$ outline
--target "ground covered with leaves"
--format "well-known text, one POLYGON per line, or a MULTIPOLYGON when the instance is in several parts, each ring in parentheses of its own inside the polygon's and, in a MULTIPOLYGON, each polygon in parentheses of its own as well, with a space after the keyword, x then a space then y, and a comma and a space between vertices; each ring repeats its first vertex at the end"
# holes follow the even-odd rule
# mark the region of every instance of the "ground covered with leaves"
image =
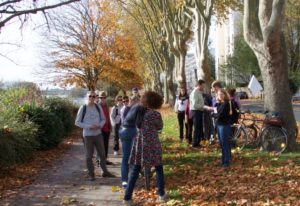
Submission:
MULTIPOLYGON (((259 151, 259 149, 245 149, 239 152, 233 152, 233 156, 232 163, 229 168, 222 168, 220 162, 221 153, 218 144, 212 145, 205 145, 200 149, 193 149, 185 143, 179 143, 177 124, 177 120, 175 115, 170 109, 163 109, 164 129, 161 137, 164 150, 164 169, 166 180, 166 187, 170 200, 164 205, 300 205, 300 152, 290 153, 286 153, 279 155, 259 151)), ((141 205, 156 205, 155 176, 152 182, 152 188, 150 192, 143 189, 142 188, 135 193, 135 200, 141 205)))
POLYGON ((53 162, 55 160, 59 157, 73 145, 74 139, 76 142, 80 134, 81 130, 75 130, 68 136, 64 140, 58 147, 44 151, 36 151, 33 156, 28 162, 20 164, 15 165, 0 171, 0 200, 5 195, 7 195, 15 189, 19 187, 31 184, 34 180, 36 175, 44 168, 50 166, 53 162))

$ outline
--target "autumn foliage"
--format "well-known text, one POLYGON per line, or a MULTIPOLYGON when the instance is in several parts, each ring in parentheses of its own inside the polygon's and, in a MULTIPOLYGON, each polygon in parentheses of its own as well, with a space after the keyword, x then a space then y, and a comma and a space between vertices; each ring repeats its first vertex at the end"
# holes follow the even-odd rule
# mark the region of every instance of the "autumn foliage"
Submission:
POLYGON ((90 89, 95 89, 96 85, 98 81, 103 81, 114 84, 119 87, 128 87, 128 80, 135 85, 141 86, 142 80, 138 73, 138 60, 136 56, 136 50, 133 44, 131 37, 126 34, 122 29, 121 22, 122 13, 118 8, 117 4, 112 1, 104 0, 101 1, 92 0, 70 6, 67 12, 62 16, 58 15, 54 17, 53 28, 57 29, 51 36, 50 41, 54 48, 50 52, 50 56, 55 67, 55 81, 60 84, 71 84, 90 89))

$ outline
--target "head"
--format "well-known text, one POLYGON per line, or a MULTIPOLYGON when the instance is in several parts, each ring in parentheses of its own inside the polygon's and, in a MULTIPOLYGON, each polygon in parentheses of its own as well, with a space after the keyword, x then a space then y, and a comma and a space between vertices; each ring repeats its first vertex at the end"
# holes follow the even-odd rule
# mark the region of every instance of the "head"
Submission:
POLYGON ((119 96, 116 96, 115 101, 116 105, 121 106, 122 105, 123 97, 121 95, 117 95, 119 96))
POLYGON ((93 101, 97 104, 100 103, 99 92, 97 89, 95 92, 96 94, 95 101, 93 101))
POLYGON ((140 96, 138 95, 132 95, 130 98, 130 104, 129 102, 130 106, 131 106, 135 104, 140 102, 140 96))
POLYGON ((95 91, 88 91, 87 94, 87 104, 90 105, 94 104, 96 96, 96 95, 95 91))
POLYGON ((232 88, 233 89, 228 89, 227 92, 230 98, 234 98, 235 96, 236 89, 232 88))
POLYGON ((132 95, 136 95, 140 92, 139 91, 137 87, 133 87, 135 88, 132 88, 132 95))
POLYGON ((157 93, 152 91, 148 91, 144 93, 141 98, 141 104, 145 107, 152 109, 158 109, 162 106, 163 102, 163 98, 157 93))
POLYGON ((102 92, 99 92, 100 103, 106 103, 106 100, 107 96, 105 91, 100 91, 102 92))
POLYGON ((221 81, 215 80, 217 81, 212 82, 211 89, 212 92, 216 93, 221 89, 222 89, 221 81))
POLYGON ((218 103, 222 102, 229 101, 229 97, 227 92, 223 89, 222 89, 218 90, 218 91, 216 95, 217 95, 216 98, 217 102, 220 102, 218 103))
POLYGON ((181 87, 179 91, 179 96, 186 96, 187 92, 186 94, 186 88, 182 87, 181 87))
POLYGON ((205 81, 201 79, 197 81, 197 88, 202 91, 204 90, 205 86, 205 81))
POLYGON ((123 96, 122 102, 124 106, 128 106, 129 102, 129 97, 127 96, 123 96))

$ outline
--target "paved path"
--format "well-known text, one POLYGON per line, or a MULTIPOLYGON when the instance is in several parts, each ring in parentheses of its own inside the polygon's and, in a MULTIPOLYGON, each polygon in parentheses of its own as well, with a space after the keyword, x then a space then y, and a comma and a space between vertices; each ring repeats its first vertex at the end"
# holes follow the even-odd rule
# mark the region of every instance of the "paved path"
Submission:
POLYGON ((118 177, 116 178, 104 178, 100 177, 100 169, 96 167, 96 180, 92 182, 87 180, 87 171, 85 166, 83 145, 79 139, 78 142, 75 142, 72 148, 63 155, 49 168, 45 168, 36 178, 36 179, 32 184, 19 189, 0 201, 0 206, 36 206, 63 205, 62 203, 67 203, 64 205, 80 206, 118 206, 122 204, 122 193, 119 191, 114 191, 120 184, 120 168, 121 156, 114 156, 109 153, 109 160, 115 164, 107 167, 110 171, 118 177))

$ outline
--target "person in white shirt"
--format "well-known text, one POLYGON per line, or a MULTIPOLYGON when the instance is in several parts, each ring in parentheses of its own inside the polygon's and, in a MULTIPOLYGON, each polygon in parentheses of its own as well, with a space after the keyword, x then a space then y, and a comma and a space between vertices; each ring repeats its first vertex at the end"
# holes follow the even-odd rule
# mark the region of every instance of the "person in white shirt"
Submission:
POLYGON ((115 100, 115 106, 113 107, 111 112, 110 115, 111 122, 114 128, 114 145, 113 149, 114 151, 114 155, 118 155, 119 149, 119 131, 121 124, 121 110, 123 105, 122 102, 123 99, 122 96, 117 96, 115 100))
POLYGON ((179 95, 177 95, 175 103, 174 110, 177 114, 179 129, 179 134, 180 142, 182 142, 184 137, 184 125, 185 127, 185 137, 188 142, 188 126, 185 120, 185 112, 188 104, 189 98, 185 88, 180 88, 179 95))

